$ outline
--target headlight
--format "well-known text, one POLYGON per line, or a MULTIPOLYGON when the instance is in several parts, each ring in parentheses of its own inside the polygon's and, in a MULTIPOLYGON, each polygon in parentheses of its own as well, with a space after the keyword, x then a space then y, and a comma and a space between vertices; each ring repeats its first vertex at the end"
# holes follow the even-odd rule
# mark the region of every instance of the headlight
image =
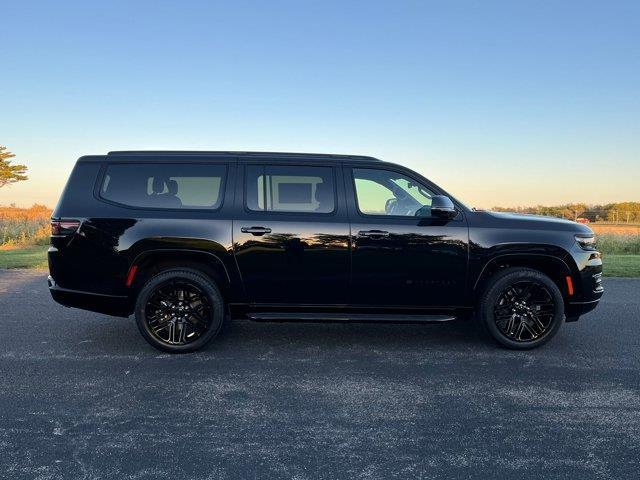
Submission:
POLYGON ((596 240, 594 235, 584 234, 575 234, 575 239, 579 246, 584 250, 592 251, 596 249, 596 240))

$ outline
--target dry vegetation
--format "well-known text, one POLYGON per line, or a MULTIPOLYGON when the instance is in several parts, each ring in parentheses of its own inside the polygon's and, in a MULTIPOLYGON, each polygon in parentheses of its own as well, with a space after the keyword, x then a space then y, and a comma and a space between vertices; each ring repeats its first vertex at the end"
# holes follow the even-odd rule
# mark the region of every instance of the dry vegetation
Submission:
POLYGON ((592 223, 588 225, 597 235, 640 235, 640 224, 618 224, 596 223, 592 223))
POLYGON ((6 250, 19 247, 34 245, 42 245, 47 244, 50 230, 49 224, 51 213, 51 208, 41 205, 36 204, 29 208, 20 208, 12 206, 0 206, 0 249, 6 250))
MULTIPOLYGON (((49 240, 51 209, 45 206, 36 204, 29 208, 20 208, 13 206, 0 206, 0 268, 39 266, 46 265, 45 251, 49 240)), ((640 276, 640 271, 637 267, 632 273, 627 262, 634 256, 636 263, 640 262, 640 224, 631 224, 590 223, 589 225, 598 236, 598 248, 603 253, 606 265, 609 261, 612 268, 617 263, 621 264, 614 274, 619 275, 627 275, 633 273, 640 276)))
POLYGON ((614 254, 619 255, 640 255, 640 225, 626 224, 603 224, 593 223, 589 225, 596 234, 598 239, 598 248, 605 256, 614 254))

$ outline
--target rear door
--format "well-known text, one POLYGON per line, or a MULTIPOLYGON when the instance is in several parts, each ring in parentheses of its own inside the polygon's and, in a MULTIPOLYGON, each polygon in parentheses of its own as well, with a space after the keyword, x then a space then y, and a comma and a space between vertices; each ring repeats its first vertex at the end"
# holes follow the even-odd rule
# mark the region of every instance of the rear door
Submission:
POLYGON ((349 228, 345 202, 341 169, 331 165, 291 162, 274 158, 272 162, 243 165, 241 196, 238 202, 241 206, 233 226, 233 241, 235 257, 250 301, 256 304, 316 305, 333 305, 346 303, 349 283, 349 228))
POLYGON ((442 220, 428 215, 431 196, 435 195, 434 187, 414 178, 411 173, 393 166, 354 166, 344 168, 345 183, 351 221, 352 249, 352 303, 356 305, 370 305, 410 307, 445 307, 462 305, 466 281, 468 248, 468 228, 462 213, 452 220, 442 220))

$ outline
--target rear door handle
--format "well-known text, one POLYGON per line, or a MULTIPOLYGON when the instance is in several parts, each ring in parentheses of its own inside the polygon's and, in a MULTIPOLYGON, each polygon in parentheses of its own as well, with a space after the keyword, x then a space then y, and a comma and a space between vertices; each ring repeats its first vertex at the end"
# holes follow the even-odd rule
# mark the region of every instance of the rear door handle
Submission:
POLYGON ((367 231, 359 231, 357 235, 363 237, 376 238, 386 237, 390 236, 388 231, 376 230, 369 230, 367 231))
POLYGON ((241 227, 241 232, 244 233, 249 233, 258 236, 263 235, 269 233, 271 233, 272 230, 269 228, 257 226, 254 226, 250 227, 241 227))

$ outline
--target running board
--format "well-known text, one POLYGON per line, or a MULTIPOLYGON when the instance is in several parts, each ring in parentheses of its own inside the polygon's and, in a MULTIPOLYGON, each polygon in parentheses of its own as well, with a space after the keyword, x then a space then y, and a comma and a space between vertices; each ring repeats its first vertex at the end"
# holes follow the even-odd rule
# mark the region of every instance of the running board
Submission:
POLYGON ((335 313, 303 313, 281 312, 252 312, 247 314, 249 319, 257 321, 290 321, 313 322, 371 322, 416 323, 438 323, 456 320, 457 317, 450 315, 399 314, 335 313))

